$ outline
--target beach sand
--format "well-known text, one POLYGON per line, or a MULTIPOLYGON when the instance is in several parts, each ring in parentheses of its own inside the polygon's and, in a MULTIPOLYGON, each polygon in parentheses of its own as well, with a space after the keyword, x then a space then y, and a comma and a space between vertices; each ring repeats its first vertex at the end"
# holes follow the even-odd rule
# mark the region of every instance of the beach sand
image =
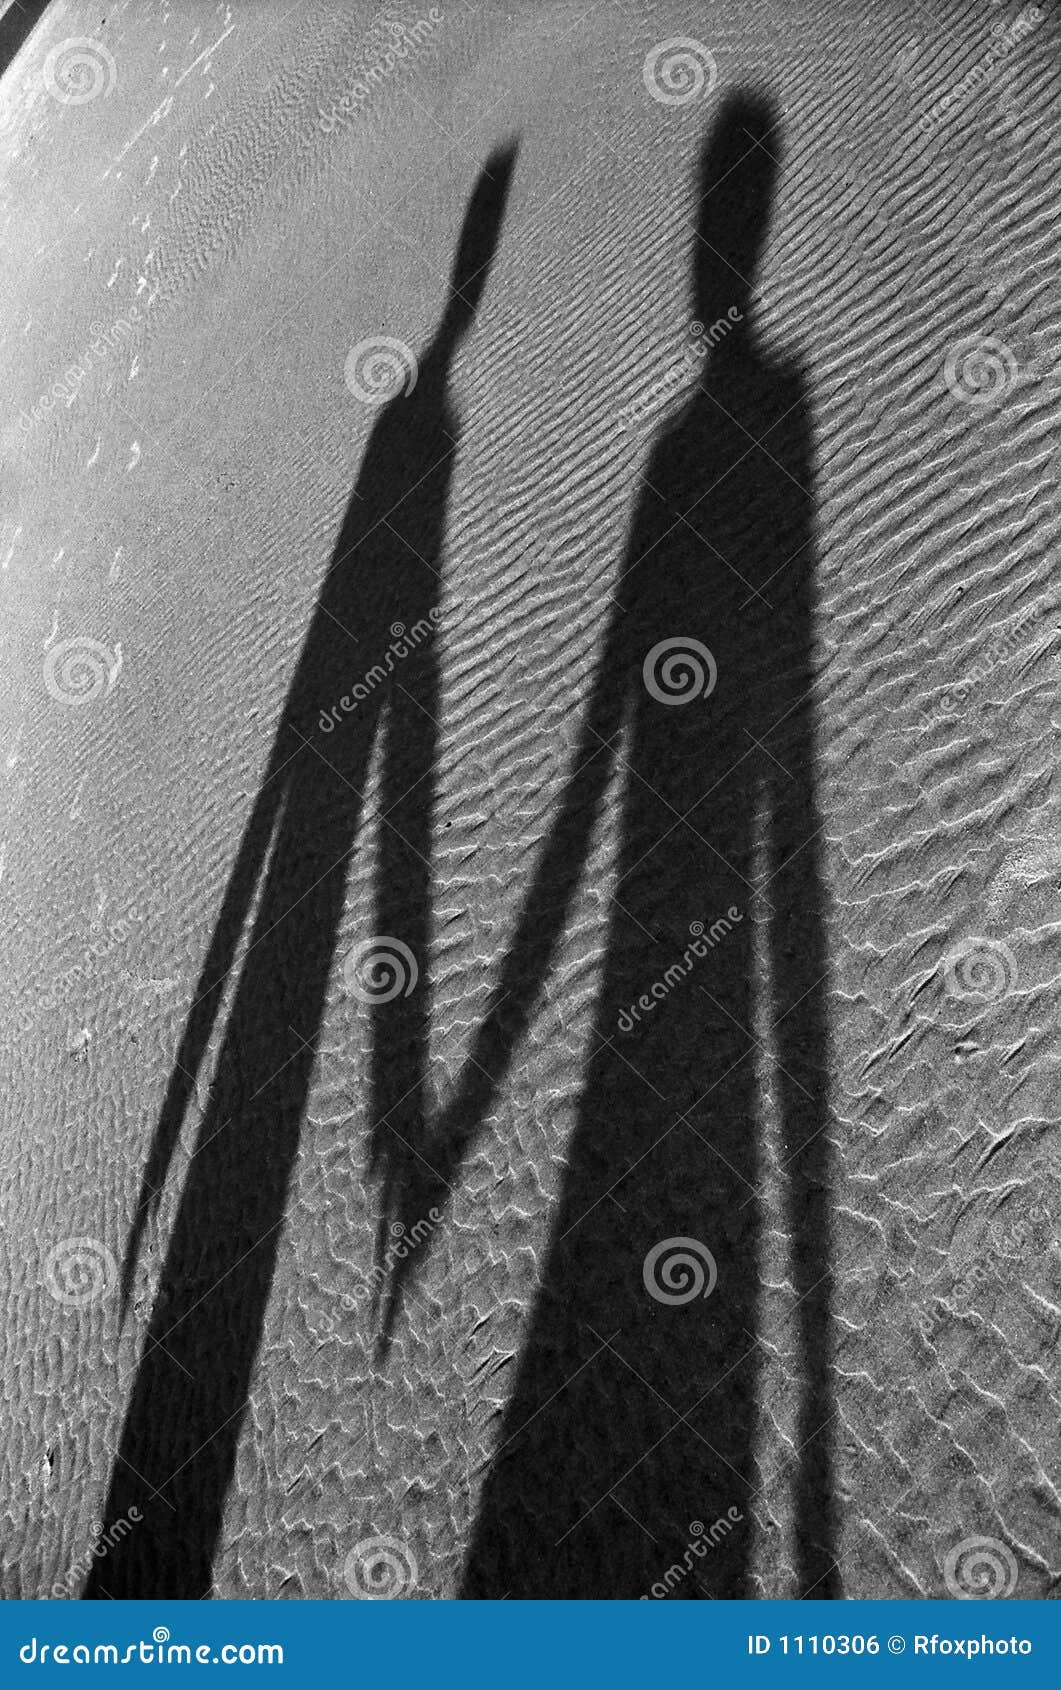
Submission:
POLYGON ((5 1084, 0 1094, 4 1596, 120 1594, 346 1598, 377 1574, 407 1596, 646 1593, 718 1517, 740 1517, 667 1595, 802 1594, 906 1597, 953 1594, 954 1551, 986 1536, 1011 1595, 1052 1594, 1058 1566, 1057 832, 1059 25, 1052 9, 790 0, 411 5, 51 3, 0 82, 3 415, 0 419, 5 1084), (693 277, 708 263, 718 318, 740 311, 740 358, 793 401, 788 445, 758 444, 738 406, 712 450, 753 454, 715 498, 706 458, 698 619, 672 626, 636 600, 652 638, 697 636, 719 660, 711 697, 655 716, 601 664, 631 607, 622 562, 687 435, 664 436, 702 371, 724 370, 725 326, 701 358, 693 277), (331 675, 346 635, 349 684, 366 689, 299 753, 341 799, 334 765, 358 770, 330 929, 312 901, 247 962, 256 911, 290 884, 317 900, 320 878, 268 851, 324 851, 336 810, 269 761, 293 677, 331 675), (353 490, 381 526, 441 429, 451 444, 425 564, 396 516, 364 584, 347 584, 340 635, 304 650, 353 490), (485 165, 515 148, 473 322, 446 351, 445 410, 434 411, 431 358, 466 210, 485 165), (748 112, 766 113, 763 230, 753 278, 738 274, 731 190, 700 206, 704 148, 748 112), (718 1284, 685 1308, 641 1299, 631 1328, 600 1331, 633 1241, 690 1236, 711 1252, 718 1284), (261 849, 193 1074, 174 1069, 244 839, 261 849), (408 946, 419 982, 387 1023, 351 989, 353 950, 380 933, 408 946), (412 351, 420 381, 387 411, 348 380, 350 351, 382 336, 412 351), (616 1017, 733 905, 738 922, 626 1032, 616 1017), (363 731, 390 644, 430 612, 431 635, 391 661, 392 737, 363 731), (738 582, 720 532, 745 540, 776 545, 776 578, 738 582), (436 1182, 429 1124, 473 1092, 477 1103, 436 1182), (619 1116, 640 1070, 652 1092, 640 1173, 619 1116), (694 37, 700 83, 660 81, 660 48, 694 37), (410 1234, 399 1296, 388 1318, 371 1270, 410 1234), (161 1176, 129 1267, 125 1310, 120 1281, 146 1168, 161 1176), (802 740, 768 737, 768 665, 802 740), (578 1250, 556 1241, 575 1203, 594 1210, 578 1250), (548 1380, 562 1392, 527 1445, 518 1439, 548 1380), (614 935, 626 906, 659 969, 614 935), (658 1430, 674 1460, 625 1473, 658 1430), (141 1513, 117 1548, 91 1553, 130 1505, 141 1513), (789 1140, 803 1107, 817 1119, 814 1152, 789 1140), (637 864, 673 827, 689 849, 637 864), (639 789, 658 790, 672 820, 635 809, 639 789), (281 810, 253 831, 267 773, 281 810), (485 1023, 497 1083, 476 1081, 485 1023), (140 1491, 121 1470, 137 1449, 150 1468, 140 1491), (504 966, 523 942, 534 991, 504 966), (184 1086, 161 1162, 155 1132, 184 1086), (192 1529, 190 1490, 213 1490, 192 1529), (173 1371, 142 1351, 165 1337, 173 1371))

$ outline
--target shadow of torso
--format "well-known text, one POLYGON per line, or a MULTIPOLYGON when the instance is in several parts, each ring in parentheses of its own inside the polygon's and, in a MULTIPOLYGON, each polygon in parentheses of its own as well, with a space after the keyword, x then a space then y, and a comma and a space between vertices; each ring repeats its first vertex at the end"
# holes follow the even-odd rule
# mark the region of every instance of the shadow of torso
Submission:
POLYGON ((419 366, 405 343, 371 337, 351 350, 350 392, 373 403, 391 391, 399 363, 403 386, 378 415, 287 694, 261 785, 237 851, 150 1148, 122 1272, 123 1313, 128 1308, 147 1224, 154 1215, 220 1019, 230 975, 235 981, 129 1401, 106 1502, 106 1565, 93 1564, 86 1596, 195 1598, 210 1592, 224 1509, 237 1476, 237 1452, 278 1258, 278 1249, 343 931, 350 859, 368 822, 376 832, 374 932, 344 958, 342 980, 367 1017, 372 1068, 366 1088, 370 1165, 382 1188, 380 1233, 411 1190, 411 1168, 423 1166, 430 920, 430 859, 439 726, 437 637, 442 553, 457 434, 449 387, 454 357, 475 320, 499 241, 516 155, 512 142, 489 156, 465 211, 443 316, 419 366), (389 992, 376 949, 396 942, 422 973, 418 990, 389 992), (145 1525, 113 1545, 109 1526, 136 1507, 145 1525), (375 757, 379 765, 376 807, 369 816, 366 794, 375 757))
MULTIPOLYGON (((565 1183, 526 1344, 483 1496, 463 1592, 466 1597, 634 1597, 651 1592, 674 1563, 682 1572, 665 1590, 682 1597, 746 1595, 757 1381, 756 1307, 760 1210, 759 1032, 770 1007, 752 887, 775 852, 757 858, 755 817, 785 810, 776 787, 806 771, 781 771, 783 732, 770 737, 807 685, 810 603, 809 422, 799 370, 761 359, 741 327, 710 355, 703 377, 653 451, 613 612, 598 688, 614 688, 622 785, 620 845, 591 1057, 566 1158, 565 1183), (668 1303, 649 1292, 647 1277, 666 1292, 666 1249, 653 1271, 645 1261, 663 1241, 683 1239, 705 1246, 717 1267, 717 1285, 701 1251, 704 1295, 668 1303), (707 648, 718 668, 714 689, 696 647, 707 648), (676 664, 666 685, 662 642, 676 664), (719 1542, 702 1529, 722 1517, 719 1542)), ((693 1283, 678 1268, 669 1295, 693 1283)))
MULTIPOLYGON (((151 1200, 166 1176, 231 967, 239 970, 168 1245, 106 1504, 108 1524, 138 1505, 151 1526, 129 1534, 92 1570, 86 1596, 198 1598, 211 1588, 215 1552, 261 1337, 342 927, 350 860, 364 824, 378 826, 380 873, 377 932, 398 932, 420 956, 426 947, 428 850, 438 711, 434 610, 456 431, 445 396, 451 345, 434 347, 413 394, 397 396, 379 413, 285 701, 262 786, 241 843, 160 1120, 129 1248, 134 1262, 151 1200), (404 628, 430 629, 383 684, 365 684, 404 628), (364 813, 370 761, 377 746, 382 762, 378 818, 364 813), (237 944, 257 893, 257 905, 241 961, 236 961, 237 944)), ((372 1117, 378 1123, 398 1096, 415 1111, 423 1067, 423 996, 404 1001, 375 1048, 372 1117)))

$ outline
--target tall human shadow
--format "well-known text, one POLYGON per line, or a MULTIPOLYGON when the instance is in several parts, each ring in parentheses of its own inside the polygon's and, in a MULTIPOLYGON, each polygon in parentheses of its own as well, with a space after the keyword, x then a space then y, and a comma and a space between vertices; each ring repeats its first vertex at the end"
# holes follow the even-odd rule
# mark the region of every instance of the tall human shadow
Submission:
MULTIPOLYGON (((376 1008, 373 1116, 382 1135, 384 1115, 401 1100, 404 1135, 418 1131, 426 1047, 429 862, 438 707, 435 629, 441 597, 439 566, 458 429, 448 392, 452 361, 475 318, 499 238, 515 157, 514 146, 491 158, 468 205, 444 316, 420 363, 415 386, 391 397, 377 420, 286 698, 261 787, 237 853, 150 1150, 123 1272, 123 1301, 128 1303, 138 1256, 193 1096, 241 940, 245 940, 212 1078, 172 1231, 111 1477, 102 1537, 135 1505, 142 1520, 94 1563, 85 1596, 195 1598, 210 1592, 213 1560, 263 1326, 344 907, 349 860, 365 813, 363 790, 376 740, 382 761, 376 934, 398 935, 422 967, 416 990, 376 1008), (408 635, 392 673, 383 667, 400 623, 408 635)), ((359 977, 370 989, 382 983, 369 962, 359 977)))
MULTIPOLYGON (((790 1368, 799 1397, 792 1463, 795 1568, 801 1595, 836 1595, 830 1445, 830 1251, 824 946, 813 696, 814 564, 810 418, 801 366, 763 353, 750 318, 750 298, 775 186, 776 116, 762 99, 734 96, 721 110, 703 158, 692 296, 710 351, 677 416, 662 429, 649 465, 569 781, 458 1096, 436 1128, 427 1161, 448 1179, 496 1097, 570 914, 612 774, 621 774, 620 856, 590 1060, 565 1161, 564 1185, 535 1308, 481 1502, 461 1594, 470 1598, 629 1598, 660 1591, 684 1597, 752 1595, 750 1519, 756 1483, 752 1444, 758 1410, 764 1091, 774 1094, 791 1258, 790 1368), (696 1283, 688 1241, 710 1295, 681 1296, 696 1283)), ((785 1475, 765 1474, 772 1494, 785 1475)))

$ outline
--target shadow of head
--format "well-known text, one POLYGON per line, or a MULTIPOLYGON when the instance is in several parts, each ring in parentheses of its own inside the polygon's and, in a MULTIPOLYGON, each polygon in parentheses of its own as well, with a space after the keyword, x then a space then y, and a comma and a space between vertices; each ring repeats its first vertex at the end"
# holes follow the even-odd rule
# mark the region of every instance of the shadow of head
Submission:
POLYGON ((493 153, 481 173, 466 211, 451 273, 449 295, 445 314, 439 332, 439 339, 455 339, 465 334, 474 322, 497 250, 519 145, 514 140, 493 153))
POLYGON ((771 101, 755 94, 739 93, 727 98, 705 146, 701 162, 694 272, 695 305, 697 317, 707 325, 731 312, 736 320, 745 318, 767 232, 780 163, 779 130, 780 115, 771 101))

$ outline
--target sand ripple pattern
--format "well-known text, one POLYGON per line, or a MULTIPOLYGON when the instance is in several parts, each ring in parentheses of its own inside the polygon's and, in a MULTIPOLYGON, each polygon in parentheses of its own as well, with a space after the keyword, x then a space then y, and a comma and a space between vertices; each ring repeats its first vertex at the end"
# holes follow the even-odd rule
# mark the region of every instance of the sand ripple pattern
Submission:
MULTIPOLYGON (((430 1107, 451 1096, 578 748, 580 716, 653 436, 616 425, 620 408, 653 391, 684 342, 694 161, 719 94, 744 80, 780 102, 781 187, 757 288, 761 332, 807 365, 816 441, 819 725, 834 1038, 830 1127, 837 1165, 836 1425, 845 1596, 1002 1595, 1016 1562, 1019 1597, 1051 1595, 1058 1507, 1057 1253, 1024 1232, 1033 1207, 1061 1216, 1055 1151, 1058 1076, 1058 506, 1057 251, 1061 68, 1045 27, 1010 58, 1006 81, 1026 118, 1007 125, 991 89, 932 137, 917 120, 984 50, 990 15, 950 0, 843 11, 820 0, 714 6, 707 50, 653 95, 642 69, 682 23, 661 3, 599 16, 574 3, 550 7, 548 42, 526 16, 486 4, 448 18, 434 53, 335 135, 321 135, 317 111, 373 63, 373 27, 321 0, 227 25, 223 8, 179 59, 152 10, 125 0, 99 29, 118 76, 81 110, 50 99, 39 78, 62 30, 47 21, 5 78, 4 99, 28 102, 11 124, 0 221, 13 261, 6 341, 15 413, 127 293, 147 310, 142 337, 5 467, 20 506, 0 554, 8 641, 0 703, 11 803, 3 860, 7 1082, 1 1093, 0 1276, 6 1286, 4 1595, 42 1596, 89 1546, 155 1284, 146 1265, 123 1332, 105 1258, 79 1252, 123 1237, 170 1067, 279 708, 376 412, 343 390, 346 351, 374 335, 394 336, 420 356, 438 312, 477 149, 521 127, 517 192, 479 322, 457 362, 454 400, 462 425, 440 594, 464 609, 440 634, 442 751, 433 784, 432 933, 416 990, 431 990, 430 1107), (59 708, 41 676, 61 627, 101 632, 128 667, 83 710, 59 708), (126 931, 54 1010, 42 1006, 100 932, 126 931), (54 169, 74 221, 41 203, 40 169, 54 169), (51 1288, 102 1285, 103 1296, 68 1308, 51 1288), (971 938, 1003 966, 953 959, 971 938), (43 1260, 62 1241, 79 1244, 75 1262, 43 1260)), ((376 931, 370 829, 351 854, 343 934, 214 1576, 219 1596, 332 1598, 393 1584, 422 1598, 453 1596, 539 1283, 593 1025, 616 857, 613 792, 570 923, 482 1138, 463 1169, 385 1368, 362 1287, 374 1264, 376 1198, 366 1161, 370 1017, 347 993, 341 961, 376 931)), ((795 1596, 786 1466, 795 1428, 789 1241, 769 1187, 761 1299, 760 1549, 751 1595, 795 1596)), ((179 1157, 157 1213, 157 1264, 187 1169, 179 1157)), ((671 720, 731 708, 724 676, 671 720)))

